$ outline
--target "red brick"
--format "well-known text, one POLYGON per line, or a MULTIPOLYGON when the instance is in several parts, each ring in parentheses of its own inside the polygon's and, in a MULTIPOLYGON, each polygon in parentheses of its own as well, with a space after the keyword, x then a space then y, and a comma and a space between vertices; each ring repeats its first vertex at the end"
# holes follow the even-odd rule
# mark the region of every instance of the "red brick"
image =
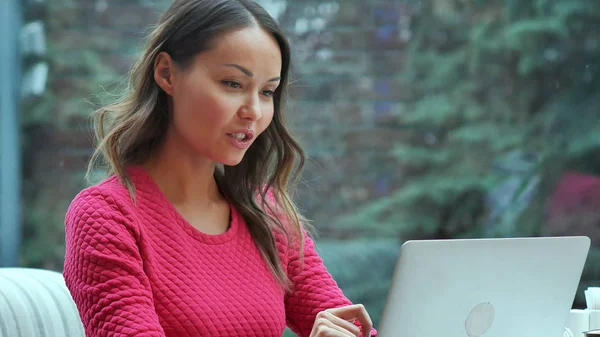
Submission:
POLYGON ((67 129, 57 130, 51 134, 51 143, 53 148, 59 150, 65 149, 76 150, 89 150, 93 146, 92 135, 92 129, 88 128, 87 129, 81 128, 75 128, 71 129, 67 129))

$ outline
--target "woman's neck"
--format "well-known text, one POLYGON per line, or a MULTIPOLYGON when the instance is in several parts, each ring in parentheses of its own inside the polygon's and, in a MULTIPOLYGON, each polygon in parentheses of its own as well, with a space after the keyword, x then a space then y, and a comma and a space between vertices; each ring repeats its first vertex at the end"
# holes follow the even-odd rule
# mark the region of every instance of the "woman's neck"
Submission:
POLYGON ((216 166, 215 162, 206 158, 197 158, 197 154, 192 154, 183 150, 183 147, 175 145, 167 139, 142 166, 153 179, 171 203, 183 206, 193 205, 194 207, 207 208, 216 203, 222 202, 224 198, 221 193, 214 178, 214 174, 216 166))

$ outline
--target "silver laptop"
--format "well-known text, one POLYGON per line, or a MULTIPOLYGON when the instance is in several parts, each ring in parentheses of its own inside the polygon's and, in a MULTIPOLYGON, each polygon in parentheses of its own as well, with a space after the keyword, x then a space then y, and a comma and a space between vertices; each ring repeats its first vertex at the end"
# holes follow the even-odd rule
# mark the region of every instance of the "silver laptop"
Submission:
POLYGON ((402 246, 378 331, 380 337, 561 337, 573 302, 590 246, 590 239, 586 237, 544 237, 538 238, 472 239, 408 241, 402 246))

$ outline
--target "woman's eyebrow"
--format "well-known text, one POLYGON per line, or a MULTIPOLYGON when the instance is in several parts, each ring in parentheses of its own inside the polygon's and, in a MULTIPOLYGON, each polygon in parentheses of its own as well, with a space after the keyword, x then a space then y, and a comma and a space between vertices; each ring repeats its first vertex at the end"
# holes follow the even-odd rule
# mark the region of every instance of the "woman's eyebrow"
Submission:
MULTIPOLYGON (((251 78, 255 75, 249 70, 237 64, 223 64, 220 66, 228 67, 232 67, 237 69, 244 73, 247 76, 251 78)), ((280 80, 282 78, 278 77, 275 77, 267 81, 270 82, 275 82, 280 80)))

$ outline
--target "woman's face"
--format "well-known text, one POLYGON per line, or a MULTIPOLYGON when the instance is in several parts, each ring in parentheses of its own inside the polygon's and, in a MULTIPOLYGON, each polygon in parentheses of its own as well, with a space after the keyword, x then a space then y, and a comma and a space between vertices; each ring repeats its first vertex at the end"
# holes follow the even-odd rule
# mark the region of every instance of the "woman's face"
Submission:
POLYGON ((170 97, 170 123, 167 133, 167 143, 173 144, 195 156, 231 166, 239 164, 247 150, 258 136, 265 130, 273 119, 274 109, 274 100, 273 95, 280 82, 282 59, 279 47, 273 36, 259 27, 249 27, 223 34, 215 38, 212 48, 197 55, 189 66, 184 69, 175 66, 166 53, 160 53, 155 63, 155 80, 170 97))

